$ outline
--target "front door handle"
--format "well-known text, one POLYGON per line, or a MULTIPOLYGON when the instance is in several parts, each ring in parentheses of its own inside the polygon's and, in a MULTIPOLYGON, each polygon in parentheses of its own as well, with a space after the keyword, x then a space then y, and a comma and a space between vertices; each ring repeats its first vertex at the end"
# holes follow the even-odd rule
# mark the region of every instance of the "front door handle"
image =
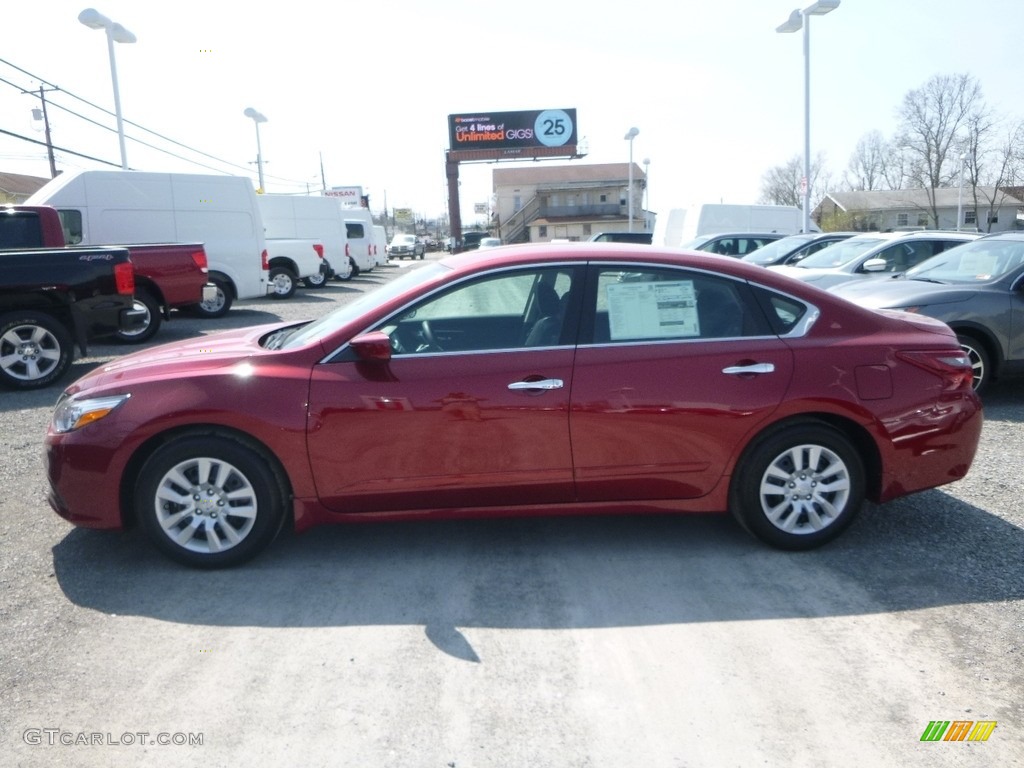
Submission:
POLYGON ((508 385, 508 390, 552 390, 564 388, 564 382, 560 379, 544 379, 536 381, 524 381, 514 382, 508 385))
POLYGON ((726 367, 721 372, 731 375, 760 374, 772 373, 775 369, 774 364, 770 363, 756 363, 752 364, 726 367))

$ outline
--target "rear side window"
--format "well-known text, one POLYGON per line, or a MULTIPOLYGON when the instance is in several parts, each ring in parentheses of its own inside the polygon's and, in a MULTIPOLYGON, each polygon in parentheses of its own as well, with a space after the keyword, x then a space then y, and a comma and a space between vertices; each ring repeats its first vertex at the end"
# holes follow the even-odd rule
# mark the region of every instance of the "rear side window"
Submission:
POLYGON ((365 237, 365 231, 363 225, 360 223, 355 223, 345 222, 347 237, 353 239, 361 239, 365 237))
POLYGON ((14 214, 0 214, 0 247, 11 249, 43 247, 40 222, 37 213, 19 212, 14 214))
POLYGON ((639 270, 602 267, 598 270, 593 314, 585 324, 592 327, 592 341, 599 344, 633 342, 720 339, 770 334, 761 314, 751 301, 745 284, 700 272, 678 269, 646 268, 639 270))
POLYGON ((80 210, 72 209, 57 210, 58 212, 65 238, 66 245, 77 245, 82 243, 83 239, 83 227, 82 214, 80 210))
POLYGON ((754 292, 775 334, 783 336, 794 332, 807 317, 811 309, 808 305, 791 297, 760 287, 755 287, 754 292))

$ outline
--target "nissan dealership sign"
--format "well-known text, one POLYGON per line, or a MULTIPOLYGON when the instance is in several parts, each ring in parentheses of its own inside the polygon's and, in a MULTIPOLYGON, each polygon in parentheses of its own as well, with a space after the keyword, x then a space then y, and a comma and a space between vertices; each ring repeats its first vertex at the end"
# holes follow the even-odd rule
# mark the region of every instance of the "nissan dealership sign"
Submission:
POLYGON ((450 154, 456 159, 483 159, 487 157, 502 158, 520 156, 528 157, 576 155, 577 138, 576 109, 549 109, 547 110, 511 112, 483 112, 449 115, 450 154))

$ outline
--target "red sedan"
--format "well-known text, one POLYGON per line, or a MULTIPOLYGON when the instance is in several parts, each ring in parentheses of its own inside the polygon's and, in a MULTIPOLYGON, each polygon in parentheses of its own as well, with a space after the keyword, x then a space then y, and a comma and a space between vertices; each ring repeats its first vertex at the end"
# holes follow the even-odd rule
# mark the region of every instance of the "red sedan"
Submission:
POLYGON ((75 525, 115 529, 138 523, 166 555, 192 566, 213 567, 242 563, 270 544, 289 515, 298 531, 326 522, 406 518, 589 513, 730 511, 752 534, 777 547, 803 550, 832 540, 851 522, 866 497, 878 503, 965 477, 974 456, 983 420, 980 404, 971 387, 972 370, 955 336, 943 323, 916 314, 869 311, 811 286, 734 259, 624 244, 569 244, 472 252, 420 267, 313 322, 248 328, 171 344, 121 358, 77 380, 61 397, 46 438, 50 504, 75 525))

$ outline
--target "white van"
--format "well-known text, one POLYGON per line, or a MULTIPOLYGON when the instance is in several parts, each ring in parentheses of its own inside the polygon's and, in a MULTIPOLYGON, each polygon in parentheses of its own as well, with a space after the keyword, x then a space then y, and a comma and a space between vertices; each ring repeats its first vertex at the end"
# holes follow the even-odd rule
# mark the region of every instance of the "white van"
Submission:
POLYGON ((388 262, 388 242, 385 228, 380 225, 373 225, 374 241, 374 245, 373 250, 377 266, 385 266, 388 262))
POLYGON ((371 271, 377 264, 373 251, 375 243, 374 225, 370 211, 364 207, 348 208, 342 207, 336 202, 340 209, 345 223, 348 248, 348 253, 352 263, 352 275, 355 276, 364 271, 371 271))
POLYGON ((330 273, 342 280, 349 278, 351 270, 350 262, 345 253, 347 240, 344 222, 337 202, 333 198, 299 195, 264 194, 257 197, 266 237, 271 242, 275 239, 314 239, 323 245, 323 257, 330 267, 328 273, 320 272, 303 277, 303 283, 308 287, 318 287, 325 284, 330 273))
MULTIPOLYGON (((654 244, 677 247, 705 234, 759 232, 767 233, 794 234, 802 231, 802 209, 793 206, 771 205, 705 204, 698 208, 690 209, 671 209, 666 217, 658 216, 653 239, 654 244)), ((812 220, 810 229, 816 232, 821 230, 812 220)))
POLYGON ((234 299, 265 298, 272 290, 264 233, 254 187, 249 179, 235 176, 125 171, 88 171, 64 172, 42 187, 25 202, 30 205, 48 205, 81 218, 82 244, 202 242, 209 260, 209 280, 218 286, 217 299, 197 306, 201 314, 216 318, 226 313, 234 299))

